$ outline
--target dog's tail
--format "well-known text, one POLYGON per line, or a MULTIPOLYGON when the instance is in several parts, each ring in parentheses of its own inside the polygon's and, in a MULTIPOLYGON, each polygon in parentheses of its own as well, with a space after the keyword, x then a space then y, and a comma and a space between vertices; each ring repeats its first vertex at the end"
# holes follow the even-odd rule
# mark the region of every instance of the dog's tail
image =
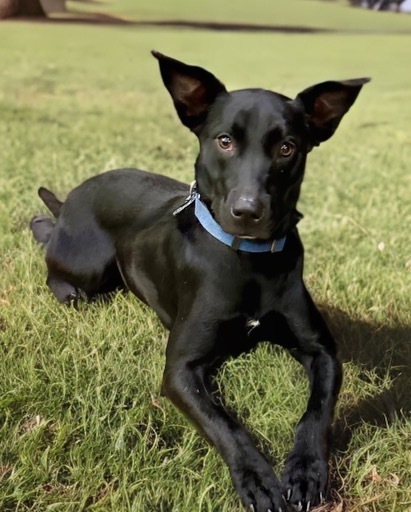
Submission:
POLYGON ((40 187, 38 190, 38 194, 39 196, 54 216, 55 218, 59 217, 61 209, 64 203, 57 198, 54 193, 44 187, 40 187))
MULTIPOLYGON (((42 244, 47 244, 50 238, 52 232, 55 226, 55 224, 50 217, 43 215, 39 215, 32 218, 30 222, 30 228, 36 241, 42 244)), ((55 218, 59 217, 61 209, 64 203, 57 198, 54 193, 43 187, 39 187, 38 194, 55 218)))

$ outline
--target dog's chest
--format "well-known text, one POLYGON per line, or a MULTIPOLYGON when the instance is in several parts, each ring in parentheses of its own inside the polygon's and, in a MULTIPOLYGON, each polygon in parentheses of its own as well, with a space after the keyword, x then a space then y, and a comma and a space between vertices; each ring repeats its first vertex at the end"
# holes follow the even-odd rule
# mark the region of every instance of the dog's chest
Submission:
POLYGON ((278 309, 284 289, 283 279, 272 280, 259 276, 253 276, 245 280, 242 286, 238 291, 240 304, 239 311, 248 317, 250 326, 256 326, 256 322, 269 313, 278 309))

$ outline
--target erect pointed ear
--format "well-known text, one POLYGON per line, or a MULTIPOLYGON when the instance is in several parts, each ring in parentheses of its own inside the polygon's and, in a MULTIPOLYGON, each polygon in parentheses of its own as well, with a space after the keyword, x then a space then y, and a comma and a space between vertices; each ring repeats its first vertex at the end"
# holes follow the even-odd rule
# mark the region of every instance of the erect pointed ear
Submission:
POLYGON ((184 63, 164 55, 156 51, 152 51, 152 55, 159 61, 161 75, 164 83, 172 98, 177 112, 183 124, 195 132, 205 119, 208 109, 213 103, 218 95, 226 91, 224 85, 211 73, 200 67, 188 65, 184 63))
POLYGON ((371 80, 368 78, 359 78, 342 81, 329 81, 318 84, 304 90, 297 96, 295 101, 302 104, 307 116, 307 120, 312 136, 312 141, 314 145, 318 145, 332 136, 339 124, 342 118, 348 111, 356 99, 363 85, 371 80))

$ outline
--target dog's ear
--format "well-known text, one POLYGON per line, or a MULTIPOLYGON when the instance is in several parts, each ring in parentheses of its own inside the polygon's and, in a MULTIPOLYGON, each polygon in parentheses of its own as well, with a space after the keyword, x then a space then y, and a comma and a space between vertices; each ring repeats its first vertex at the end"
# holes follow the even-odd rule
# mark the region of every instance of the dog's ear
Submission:
POLYGON ((152 55, 159 61, 161 75, 164 83, 172 98, 177 112, 183 124, 195 132, 201 125, 205 119, 209 107, 220 93, 226 92, 224 85, 211 73, 200 67, 188 65, 184 63, 164 55, 156 51, 152 51, 152 55))
POLYGON ((310 128, 313 139, 312 141, 314 145, 318 145, 331 137, 337 128, 342 118, 348 111, 356 99, 363 85, 371 80, 369 78, 360 78, 342 81, 329 81, 318 84, 306 89, 299 94, 295 101, 302 104, 307 116, 307 121, 310 128))

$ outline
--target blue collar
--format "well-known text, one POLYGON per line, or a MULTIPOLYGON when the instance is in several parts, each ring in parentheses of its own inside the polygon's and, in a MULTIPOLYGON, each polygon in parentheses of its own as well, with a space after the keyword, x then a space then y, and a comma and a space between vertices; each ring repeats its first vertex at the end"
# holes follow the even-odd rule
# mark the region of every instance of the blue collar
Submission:
POLYGON ((284 237, 278 240, 272 240, 267 242, 247 240, 241 239, 230 234, 224 231, 220 225, 215 220, 206 206, 201 200, 199 194, 195 193, 194 201, 195 203, 195 215, 200 223, 206 231, 219 241, 235 250, 254 253, 270 252, 273 253, 282 251, 285 245, 286 237, 284 237))
POLYGON ((196 183, 194 180, 190 186, 190 192, 184 203, 174 211, 172 215, 176 216, 194 202, 195 204, 195 216, 206 231, 219 241, 237 251, 256 253, 269 252, 273 253, 282 251, 286 241, 286 236, 280 239, 263 242, 264 241, 254 241, 242 239, 225 232, 213 217, 211 213, 202 201, 196 190, 196 183))

